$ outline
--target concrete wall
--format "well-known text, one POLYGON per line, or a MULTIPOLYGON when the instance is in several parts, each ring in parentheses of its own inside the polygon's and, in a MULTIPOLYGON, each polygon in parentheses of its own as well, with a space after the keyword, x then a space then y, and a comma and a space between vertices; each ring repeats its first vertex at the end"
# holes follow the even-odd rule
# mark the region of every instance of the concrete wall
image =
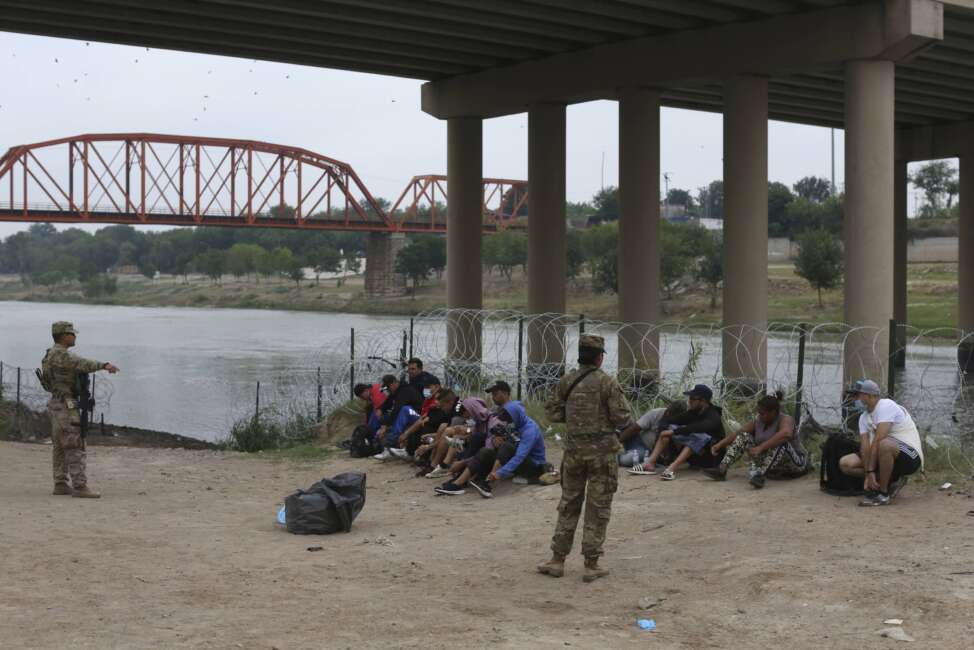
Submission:
POLYGON ((400 295, 406 292, 406 277, 395 272, 396 259, 399 252, 407 244, 404 233, 380 233, 374 232, 369 234, 365 274, 365 290, 367 295, 400 295))
MULTIPOLYGON (((907 259, 909 263, 920 262, 951 262, 956 263, 958 259, 958 239, 954 237, 934 237, 913 240, 908 243, 907 259)), ((772 263, 780 263, 793 260, 798 253, 798 245, 786 238, 768 238, 768 261, 772 263)))

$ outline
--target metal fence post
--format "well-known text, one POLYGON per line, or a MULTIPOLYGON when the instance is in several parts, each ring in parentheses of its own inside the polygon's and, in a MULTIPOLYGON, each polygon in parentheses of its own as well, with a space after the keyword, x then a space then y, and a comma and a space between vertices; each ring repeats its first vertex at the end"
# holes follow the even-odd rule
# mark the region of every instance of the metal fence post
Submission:
POLYGON ((585 327, 586 323, 584 314, 579 314, 579 324, 578 322, 579 329, 579 336, 583 335, 585 332, 585 327))
POLYGON ((893 400, 895 393, 895 371, 896 365, 895 361, 897 353, 897 323, 895 319, 890 319, 888 337, 889 343, 887 363, 887 393, 889 398, 893 400))
POLYGON ((3 398, 3 375, 4 365, 2 361, 0 361, 0 400, 4 399, 3 398))
POLYGON ((254 419, 255 423, 259 421, 260 399, 260 381, 258 380, 256 385, 255 406, 255 412, 254 419))
POLYGON ((20 419, 21 403, 21 368, 17 366, 16 393, 16 401, 14 415, 14 424, 13 433, 18 436, 20 435, 19 423, 20 419))
POLYGON ((355 328, 353 327, 350 331, 350 399, 354 398, 355 374, 355 328))
POLYGON ((517 399, 521 401, 522 395, 523 354, 524 332, 524 319, 523 315, 518 318, 518 335, 517 358, 517 399))
POLYGON ((317 369, 316 381, 317 383, 317 418, 319 421, 322 417, 322 391, 321 374, 321 370, 319 366, 317 369))
POLYGON ((408 334, 406 330, 402 330, 402 343, 400 353, 401 368, 406 368, 407 364, 407 356, 408 334))
POLYGON ((797 367, 796 387, 794 413, 795 424, 797 428, 801 420, 801 414, 803 395, 803 383, 805 355, 807 332, 807 325, 803 323, 799 325, 799 343, 797 367))
POLYGON ((414 355, 414 324, 415 318, 411 316, 410 320, 409 337, 409 356, 411 359, 414 355))

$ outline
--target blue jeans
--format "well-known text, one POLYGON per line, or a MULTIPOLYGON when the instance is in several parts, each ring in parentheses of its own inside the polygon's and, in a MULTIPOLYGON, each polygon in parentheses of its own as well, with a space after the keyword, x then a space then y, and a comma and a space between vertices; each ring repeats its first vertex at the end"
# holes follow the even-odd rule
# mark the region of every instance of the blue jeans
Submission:
POLYGON ((617 456, 618 464, 623 467, 631 467, 644 461, 649 456, 650 451, 645 445, 638 433, 634 438, 624 443, 624 451, 617 456))

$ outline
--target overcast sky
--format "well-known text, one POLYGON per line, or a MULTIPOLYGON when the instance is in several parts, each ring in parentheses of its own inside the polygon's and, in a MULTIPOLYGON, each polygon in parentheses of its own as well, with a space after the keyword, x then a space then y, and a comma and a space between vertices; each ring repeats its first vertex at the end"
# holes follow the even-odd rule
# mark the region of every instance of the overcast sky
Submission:
MULTIPOLYGON (((5 83, 0 95, 0 148, 89 132, 151 132, 249 139, 300 146, 351 164, 373 194, 394 200, 413 175, 446 172, 446 124, 420 111, 420 82, 389 77, 178 52, 0 33, 0 73, 5 83)), ((567 191, 569 201, 587 200, 604 182, 607 186, 617 184, 617 108, 615 102, 594 102, 568 107, 568 140, 567 191)), ((662 115, 662 170, 670 174, 670 186, 694 190, 722 176, 721 115, 664 108, 662 115)), ((769 127, 769 178, 789 184, 806 175, 830 176, 830 133, 829 129, 772 122, 769 127)), ((484 131, 484 175, 511 178, 527 178, 526 114, 485 121, 484 131)), ((836 176, 841 188, 843 171, 842 132, 836 131, 836 176)), ((24 226, 0 223, 0 238, 24 226)))

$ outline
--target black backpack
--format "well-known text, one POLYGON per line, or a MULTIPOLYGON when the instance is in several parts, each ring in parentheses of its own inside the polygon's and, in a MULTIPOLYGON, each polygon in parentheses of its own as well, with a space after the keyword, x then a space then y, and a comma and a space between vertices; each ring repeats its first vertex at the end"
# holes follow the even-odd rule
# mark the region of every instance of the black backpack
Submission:
POLYGON ((859 441, 848 435, 839 433, 834 433, 829 435, 821 447, 822 456, 820 466, 820 489, 828 494, 839 496, 858 496, 863 494, 863 478, 849 476, 842 473, 839 464, 840 459, 846 455, 858 452, 860 448, 859 441))
POLYGON ((382 452, 381 445, 375 442, 373 432, 365 425, 359 425, 354 431, 348 445, 351 458, 365 458, 382 452))

